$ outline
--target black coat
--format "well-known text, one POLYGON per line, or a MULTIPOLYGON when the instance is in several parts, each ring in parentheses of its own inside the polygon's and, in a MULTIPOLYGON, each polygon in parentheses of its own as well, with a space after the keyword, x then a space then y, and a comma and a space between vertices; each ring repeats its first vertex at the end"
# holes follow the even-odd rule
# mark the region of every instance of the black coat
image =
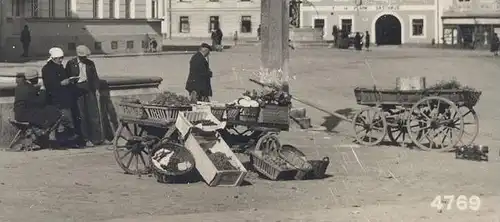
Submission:
MULTIPOLYGON (((87 59, 82 61, 86 66, 86 70, 87 80, 84 84, 86 90, 94 92, 95 91, 99 88, 100 84, 100 80, 98 76, 95 64, 92 60, 87 59)), ((79 62, 77 58, 73 58, 67 62, 65 70, 66 70, 67 75, 71 77, 78 76, 80 75, 79 62)))
POLYGON ((212 90, 211 83, 212 73, 209 67, 209 63, 201 53, 198 52, 192 56, 190 62, 189 74, 187 80, 185 89, 189 92, 196 91, 199 95, 204 96, 212 96, 212 90))
POLYGON ((71 108, 74 101, 74 95, 73 97, 74 89, 74 85, 70 84, 65 86, 61 85, 61 81, 65 79, 69 78, 63 66, 55 63, 53 61, 49 61, 42 69, 42 74, 43 82, 45 86, 47 95, 47 103, 56 106, 62 109, 71 108))
POLYGON ((365 44, 366 48, 369 48, 370 44, 370 34, 366 34, 365 37, 365 44))
POLYGON ((47 106, 45 96, 37 87, 31 84, 25 82, 21 82, 15 87, 15 92, 14 113, 16 121, 24 122, 28 122, 36 126, 43 128, 48 128, 55 124, 60 116, 59 110, 53 106, 47 106))

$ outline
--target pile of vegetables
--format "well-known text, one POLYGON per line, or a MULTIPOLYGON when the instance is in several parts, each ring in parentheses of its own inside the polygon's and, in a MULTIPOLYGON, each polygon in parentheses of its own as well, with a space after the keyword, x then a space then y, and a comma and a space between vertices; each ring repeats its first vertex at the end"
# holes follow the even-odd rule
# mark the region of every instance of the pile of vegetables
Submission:
POLYGON ((165 106, 172 106, 179 107, 186 106, 190 106, 191 102, 189 98, 185 96, 179 95, 175 93, 167 91, 164 91, 164 92, 160 94, 153 100, 149 103, 150 105, 165 106))
POLYGON ((141 101, 138 99, 128 98, 124 98, 120 101, 126 103, 138 104, 141 104, 141 101))
POLYGON ((467 90, 477 91, 477 90, 473 88, 462 84, 458 81, 456 79, 452 79, 452 80, 445 81, 441 81, 427 88, 427 89, 436 90, 450 90, 454 89, 467 90))
POLYGON ((270 105, 287 106, 291 104, 291 95, 284 91, 272 88, 272 90, 267 90, 259 91, 255 90, 251 91, 246 91, 243 93, 243 97, 233 102, 232 104, 241 106, 246 107, 265 107, 266 105, 270 105))
POLYGON ((217 169, 218 170, 237 170, 237 168, 231 164, 230 160, 232 159, 227 156, 227 155, 221 152, 217 152, 213 153, 209 153, 208 155, 209 160, 210 159, 217 169))

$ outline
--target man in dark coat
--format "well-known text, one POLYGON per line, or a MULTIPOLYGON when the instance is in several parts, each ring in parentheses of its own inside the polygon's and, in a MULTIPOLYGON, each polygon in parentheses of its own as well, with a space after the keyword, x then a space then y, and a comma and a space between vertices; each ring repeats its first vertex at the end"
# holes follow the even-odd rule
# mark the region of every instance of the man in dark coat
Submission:
POLYGON ((28 25, 25 25, 22 32, 21 33, 20 40, 22 44, 23 49, 23 53, 22 55, 23 57, 27 57, 29 52, 29 48, 31 41, 31 34, 28 25))
POLYGON ((219 28, 221 27, 217 27, 215 33, 216 31, 216 43, 217 47, 216 50, 218 51, 222 51, 223 47, 222 46, 223 33, 221 29, 219 28))
POLYGON ((19 80, 15 89, 15 95, 14 110, 15 120, 21 122, 27 122, 42 129, 47 129, 55 125, 61 115, 59 111, 56 107, 47 105, 45 96, 37 86, 39 79, 37 70, 29 70, 21 76, 17 77, 19 80))
POLYGON ((200 47, 199 51, 192 56, 190 62, 188 79, 187 80, 185 89, 188 91, 192 99, 198 101, 204 101, 208 102, 210 97, 212 96, 212 89, 211 84, 212 72, 209 67, 208 57, 212 48, 208 44, 204 43, 200 47))
POLYGON ((365 46, 367 51, 369 51, 370 43, 371 36, 370 35, 368 31, 366 31, 365 34, 365 46))
POLYGON ((77 53, 77 57, 68 61, 66 65, 66 71, 70 77, 79 77, 76 85, 75 98, 78 98, 74 107, 74 110, 77 114, 75 120, 77 127, 77 132, 84 141, 80 141, 86 145, 84 146, 93 146, 103 143, 101 123, 101 117, 99 109, 98 91, 100 84, 100 82, 94 62, 88 58, 91 53, 89 48, 83 45, 79 45, 76 49, 77 53))
POLYGON ((494 33, 490 41, 490 51, 495 55, 493 56, 498 56, 498 52, 500 44, 500 41, 498 36, 497 33, 494 33))
POLYGON ((62 115, 62 124, 64 128, 58 130, 56 137, 60 143, 69 144, 72 146, 77 137, 75 130, 75 125, 73 119, 73 115, 71 111, 72 105, 74 100, 73 95, 74 80, 69 78, 62 64, 64 53, 60 48, 50 48, 49 55, 50 53, 50 58, 47 63, 42 69, 42 78, 46 90, 47 98, 49 104, 57 107, 60 111, 62 115))
POLYGON ((356 32, 356 34, 354 38, 354 43, 355 49, 359 51, 360 50, 362 50, 362 38, 359 32, 356 32))

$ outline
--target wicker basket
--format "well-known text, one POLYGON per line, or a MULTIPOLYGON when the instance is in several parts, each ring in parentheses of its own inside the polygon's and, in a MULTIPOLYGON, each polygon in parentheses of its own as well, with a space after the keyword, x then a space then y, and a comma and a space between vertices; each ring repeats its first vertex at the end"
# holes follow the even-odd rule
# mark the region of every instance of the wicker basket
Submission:
POLYGON ((288 168, 284 168, 264 159, 261 151, 254 151, 250 153, 251 159, 252 164, 254 169, 261 173, 263 175, 267 177, 272 180, 277 180, 283 177, 283 175, 289 174, 297 171, 290 167, 288 168))
POLYGON ((297 174, 294 178, 298 180, 304 179, 308 172, 309 172, 313 169, 312 168, 311 164, 307 161, 305 154, 299 150, 295 147, 290 145, 283 145, 278 151, 278 155, 282 158, 288 163, 294 167, 298 170, 297 174))
POLYGON ((121 116, 124 116, 134 118, 143 119, 147 119, 148 117, 147 113, 146 113, 143 105, 142 104, 132 103, 122 102, 118 104, 120 112, 119 112, 121 116))
POLYGON ((259 118, 259 122, 264 123, 281 124, 285 125, 289 125, 289 121, 290 107, 288 106, 267 105, 260 110, 259 118))
POLYGON ((212 114, 218 119, 218 120, 223 121, 224 117, 224 115, 226 112, 226 107, 212 106, 211 109, 212 114))
POLYGON ((232 121, 251 122, 257 122, 259 118, 260 111, 260 107, 249 107, 231 106, 233 107, 228 107, 226 108, 227 116, 227 121, 232 121))
POLYGON ((149 119, 164 121, 168 123, 172 123, 175 122, 179 114, 179 112, 184 111, 188 111, 192 110, 192 106, 174 107, 165 107, 149 105, 144 105, 145 112, 146 112, 149 119))

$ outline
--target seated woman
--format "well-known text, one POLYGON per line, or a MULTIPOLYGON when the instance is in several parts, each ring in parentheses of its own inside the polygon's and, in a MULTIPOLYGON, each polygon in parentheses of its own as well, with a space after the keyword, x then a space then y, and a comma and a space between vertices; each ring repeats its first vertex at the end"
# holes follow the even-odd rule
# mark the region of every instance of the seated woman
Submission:
MULTIPOLYGON (((57 123, 65 121, 60 121, 62 117, 61 112, 56 107, 47 105, 45 101, 45 96, 37 85, 39 80, 38 73, 36 70, 29 70, 24 73, 24 79, 19 73, 16 79, 17 85, 15 89, 15 93, 14 110, 15 120, 19 122, 26 122, 39 129, 43 132, 38 134, 44 134, 51 130, 49 129, 55 128, 57 123)), ((59 130, 62 130, 65 126, 58 124, 59 130)))

